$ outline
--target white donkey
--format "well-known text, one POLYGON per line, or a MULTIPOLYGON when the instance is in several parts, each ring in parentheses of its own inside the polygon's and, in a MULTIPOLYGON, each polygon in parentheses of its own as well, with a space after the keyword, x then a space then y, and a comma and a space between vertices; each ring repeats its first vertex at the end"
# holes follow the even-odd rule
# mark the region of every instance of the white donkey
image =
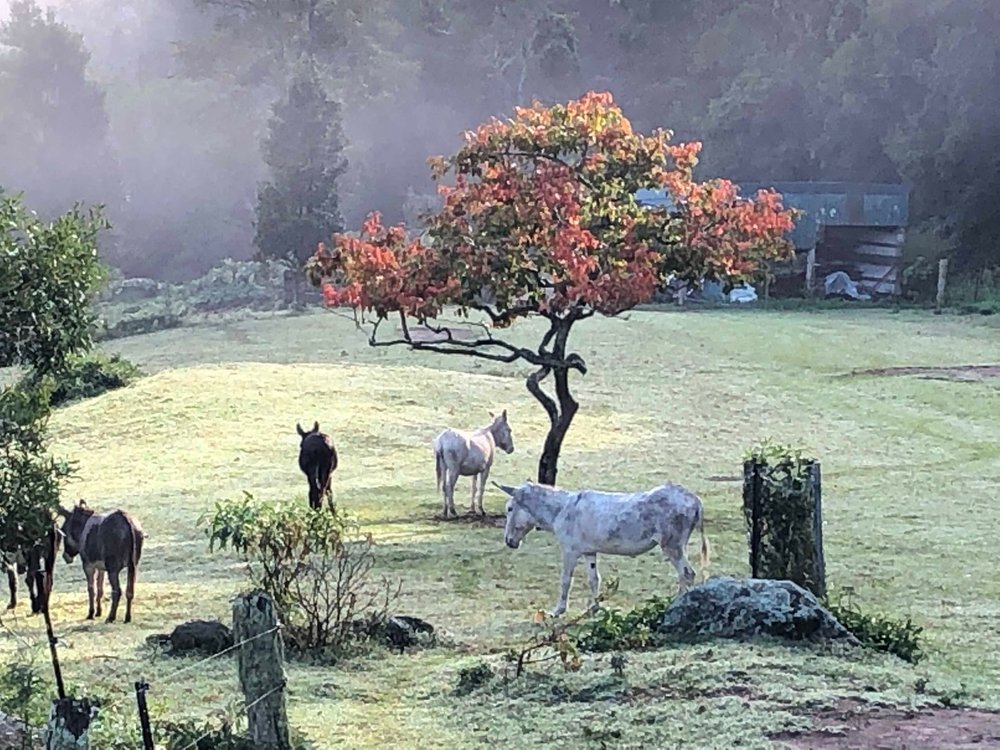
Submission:
POLYGON ((437 486, 443 494, 444 516, 457 515, 454 504, 454 488, 460 476, 472 476, 472 500, 470 512, 476 512, 478 495, 478 512, 484 516, 483 495, 486 482, 494 460, 495 449, 497 445, 509 455, 514 449, 512 432, 507 419, 507 413, 505 409, 498 417, 490 413, 492 423, 470 433, 449 428, 438 435, 433 442, 436 466, 437 486))
POLYGON ((659 545, 665 559, 674 565, 679 575, 679 589, 682 594, 695 581, 695 573, 686 559, 686 547, 695 527, 701 532, 701 565, 703 577, 708 573, 709 549, 703 526, 703 506, 697 495, 678 485, 666 484, 645 492, 626 494, 588 490, 573 492, 529 482, 517 487, 496 485, 510 496, 506 508, 505 542, 509 548, 516 549, 529 531, 535 528, 553 532, 562 550, 561 597, 550 615, 557 616, 565 613, 574 569, 581 556, 588 562, 588 577, 593 601, 591 609, 596 607, 599 585, 596 557, 597 553, 637 557, 659 545))

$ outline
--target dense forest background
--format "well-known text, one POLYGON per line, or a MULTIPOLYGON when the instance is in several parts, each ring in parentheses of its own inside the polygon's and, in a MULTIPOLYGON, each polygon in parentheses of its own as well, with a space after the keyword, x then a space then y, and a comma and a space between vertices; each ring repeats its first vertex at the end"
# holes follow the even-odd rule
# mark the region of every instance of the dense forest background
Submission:
POLYGON ((749 180, 905 181, 912 187, 909 253, 949 254, 960 270, 1000 266, 1000 33, 1000 3, 995 0, 386 0, 61 0, 50 14, 26 0, 0 0, 0 186, 10 192, 25 191, 28 204, 43 214, 64 210, 77 200, 104 203, 115 228, 104 254, 127 274, 177 280, 195 277, 224 257, 245 258, 254 254, 256 210, 282 140, 268 134, 295 131, 296 110, 341 119, 324 147, 342 149, 320 173, 336 179, 336 200, 321 198, 327 215, 350 229, 376 208, 389 220, 413 219, 433 191, 425 159, 458 148, 460 132, 531 99, 568 100, 590 89, 610 90, 639 130, 668 127, 681 139, 705 142, 700 175, 749 180), (290 81, 316 78, 326 93, 287 100, 290 81))

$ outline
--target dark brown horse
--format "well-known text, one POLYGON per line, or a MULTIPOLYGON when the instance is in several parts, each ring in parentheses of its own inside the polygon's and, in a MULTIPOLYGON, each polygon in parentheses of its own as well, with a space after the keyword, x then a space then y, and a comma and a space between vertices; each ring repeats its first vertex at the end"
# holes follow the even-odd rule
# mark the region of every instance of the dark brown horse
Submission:
POLYGON ((82 500, 70 511, 60 507, 59 513, 65 520, 61 529, 64 540, 64 558, 67 563, 80 556, 87 582, 89 605, 87 619, 101 616, 104 572, 106 572, 112 589, 111 606, 107 622, 115 622, 121 594, 119 575, 124 569, 127 573, 125 624, 130 622, 136 577, 143 546, 144 534, 137 520, 129 514, 119 510, 105 514, 95 514, 82 500))
POLYGON ((311 509, 319 509, 322 505, 322 497, 331 497, 330 480, 332 472, 337 468, 338 460, 336 451, 330 436, 319 431, 319 422, 314 422, 313 429, 304 432, 299 423, 295 426, 301 439, 299 459, 299 467, 306 476, 309 484, 309 501, 311 509))
POLYGON ((30 547, 26 552, 20 550, 13 560, 4 560, 2 565, 6 568, 9 590, 9 599, 8 610, 13 610, 16 606, 17 574, 24 574, 31 603, 32 613, 36 614, 42 611, 47 605, 52 588, 55 562, 58 552, 60 533, 54 524, 43 538, 30 547))

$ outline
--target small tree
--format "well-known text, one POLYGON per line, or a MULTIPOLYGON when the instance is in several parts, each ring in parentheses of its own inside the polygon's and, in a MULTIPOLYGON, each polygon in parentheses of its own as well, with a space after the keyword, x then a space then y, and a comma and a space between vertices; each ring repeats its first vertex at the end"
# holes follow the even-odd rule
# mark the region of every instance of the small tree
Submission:
POLYGON ((0 553, 11 553, 35 542, 45 534, 59 501, 59 481, 69 473, 69 466, 46 455, 44 433, 48 417, 52 380, 43 376, 59 371, 71 355, 84 352, 92 345, 93 317, 90 303, 103 275, 97 256, 97 234, 107 225, 97 208, 84 215, 78 208, 47 224, 25 209, 17 197, 0 196, 0 368, 26 364, 36 372, 31 389, 6 387, 0 390, 0 553))
POLYGON ((343 155, 344 143, 339 104, 328 97, 313 67, 305 64, 291 79, 287 96, 276 104, 263 147, 272 178, 258 190, 256 244, 259 257, 286 258, 292 256, 301 264, 313 253, 318 243, 343 228, 336 183, 346 170, 347 162, 343 155))
POLYGON ((524 361, 537 368, 527 379, 527 389, 544 407, 551 422, 538 470, 539 482, 555 483, 560 447, 579 405, 570 392, 569 373, 588 371, 582 356, 569 350, 568 339, 574 324, 598 313, 612 317, 647 301, 672 277, 696 284, 703 278, 720 278, 730 285, 751 275, 764 260, 787 257, 792 248, 783 235, 793 227, 793 213, 782 208, 778 194, 761 190, 754 200, 741 199, 735 186, 724 179, 699 184, 692 178, 700 143, 671 145, 669 130, 638 136, 608 93, 590 93, 565 105, 518 108, 510 121, 493 120, 466 134, 465 144, 453 157, 431 159, 435 179, 452 174, 455 182, 438 186, 444 205, 429 218, 425 238, 408 239, 403 226, 384 227, 378 214, 369 215, 359 237, 337 236, 333 248, 320 247, 308 270, 312 282, 323 287, 328 304, 352 306, 362 321, 370 321, 372 346, 407 345, 417 350, 464 355, 504 362, 524 361), (447 326, 431 324, 446 305, 455 305, 463 316, 474 310, 486 316, 481 335, 471 340, 455 337, 447 326), (549 324, 537 349, 514 345, 493 334, 528 316, 542 316, 549 324), (646 207, 635 199, 638 189, 666 188, 673 203, 670 207, 646 207), (429 325, 439 332, 438 340, 422 340, 410 334, 412 322, 429 325), (398 316, 402 333, 397 337, 379 338, 380 323, 398 316), (542 384, 551 374, 555 384, 554 395, 543 391, 542 384))

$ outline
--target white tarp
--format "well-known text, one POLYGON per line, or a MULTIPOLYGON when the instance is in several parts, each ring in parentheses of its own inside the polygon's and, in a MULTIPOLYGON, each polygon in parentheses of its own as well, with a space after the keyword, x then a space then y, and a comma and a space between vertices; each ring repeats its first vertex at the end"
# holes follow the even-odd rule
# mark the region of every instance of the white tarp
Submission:
POLYGON ((843 296, 857 300, 870 300, 871 296, 867 294, 860 292, 857 285, 849 276, 846 272, 841 271, 837 271, 826 276, 824 282, 824 288, 826 296, 843 296))
POLYGON ((729 294, 729 301, 739 303, 757 302, 758 296, 754 287, 745 282, 742 286, 733 288, 729 294))

